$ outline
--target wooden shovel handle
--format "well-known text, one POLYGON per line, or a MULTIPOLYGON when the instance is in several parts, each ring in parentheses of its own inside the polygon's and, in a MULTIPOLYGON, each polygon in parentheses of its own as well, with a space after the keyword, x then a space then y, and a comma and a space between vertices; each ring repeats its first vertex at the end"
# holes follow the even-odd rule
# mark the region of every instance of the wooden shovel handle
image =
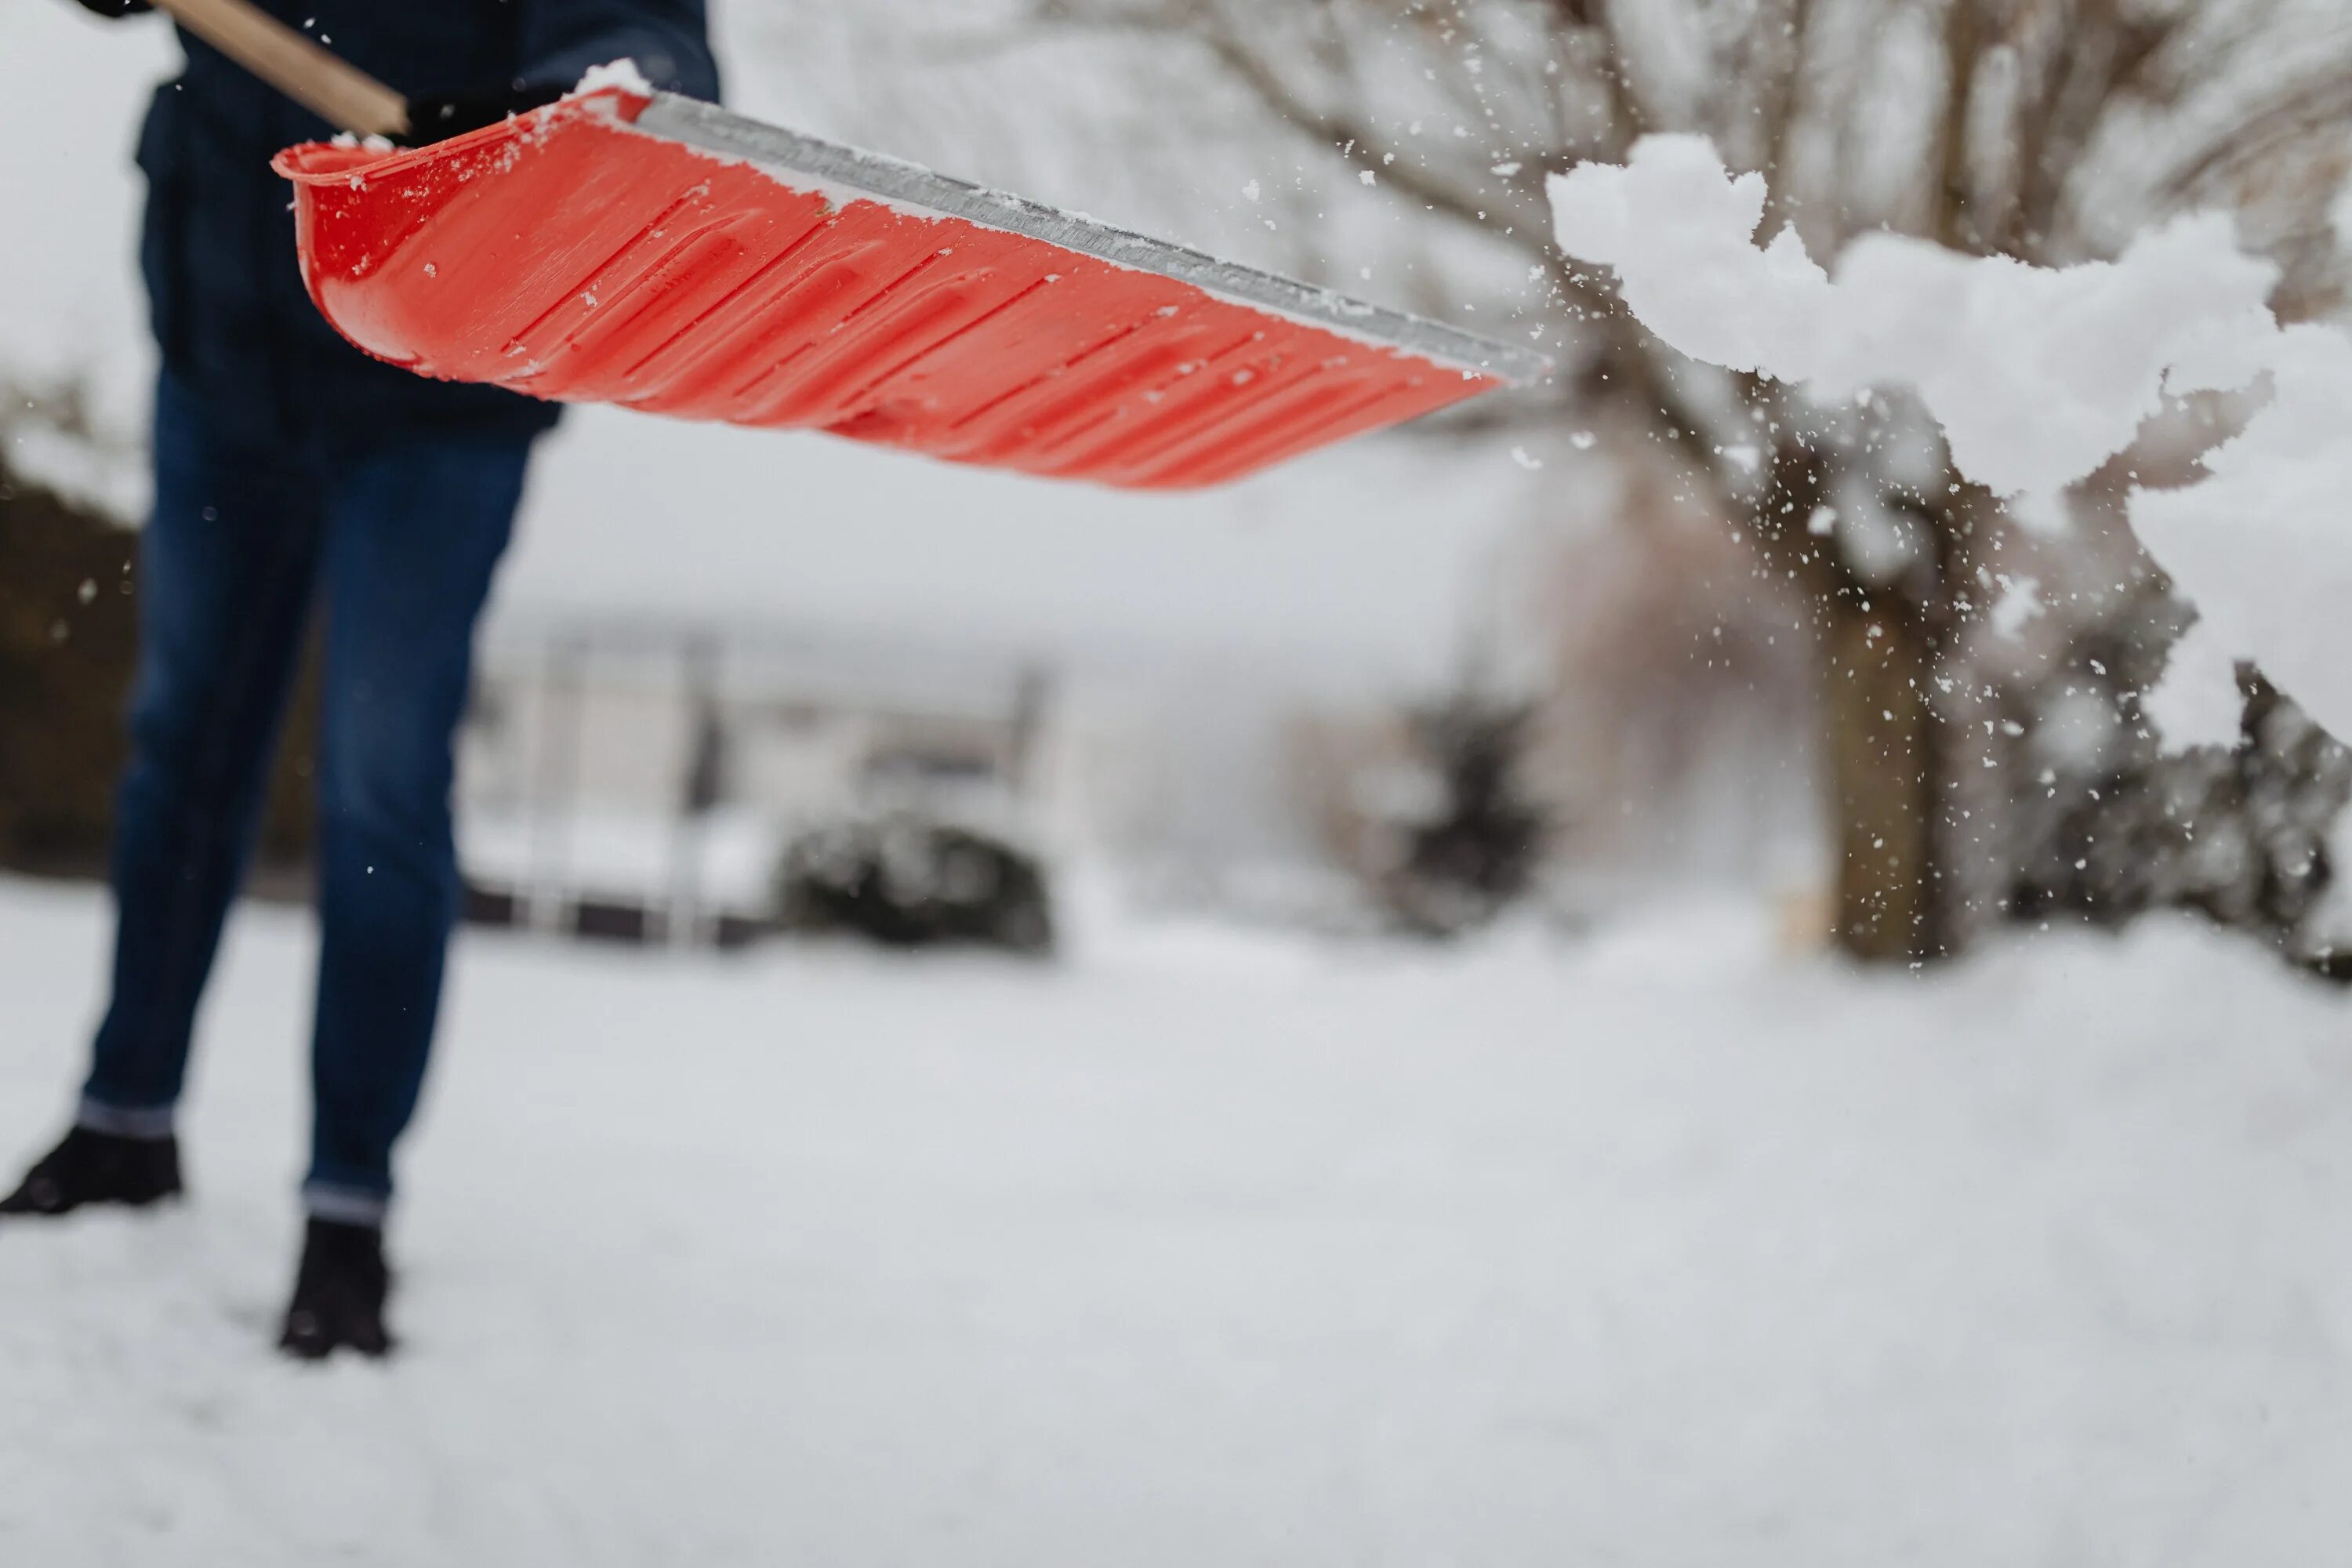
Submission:
POLYGON ((410 129, 405 98, 246 0, 152 0, 154 5, 264 81, 345 132, 361 136, 399 137, 410 129))

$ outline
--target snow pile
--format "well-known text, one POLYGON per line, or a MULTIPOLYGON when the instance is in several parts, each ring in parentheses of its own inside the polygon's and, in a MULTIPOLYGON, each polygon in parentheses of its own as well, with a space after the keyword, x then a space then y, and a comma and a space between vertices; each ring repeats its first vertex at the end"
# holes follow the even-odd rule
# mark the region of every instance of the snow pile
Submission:
POLYGON ((2175 734, 2178 741, 2235 736, 2234 703, 2211 701, 2232 657, 2252 658, 2338 733, 2352 733, 2352 625, 2336 612, 2352 581, 2352 552, 2330 522, 2329 501, 2352 490, 2352 338, 2322 327, 2281 328, 2265 305, 2276 269, 2239 251, 2229 219, 2211 215, 2185 218, 2141 237, 2116 261, 2049 270, 2002 258, 1969 258, 1914 238, 1876 234, 1854 242, 1830 273, 1811 259, 1792 228, 1758 246, 1767 192, 1760 175, 1731 176, 1705 139, 1654 136, 1638 144, 1627 166, 1587 164, 1550 182, 1558 239, 1570 257, 1615 268, 1627 304, 1667 344, 1698 360, 1806 385, 1825 403, 1894 384, 1912 388, 1945 427, 1959 471, 2042 516, 2055 510, 2041 503, 2126 450, 2168 395, 2270 390, 2244 432, 2208 457, 2209 478, 2181 489, 2137 492, 2131 515, 2143 541, 2204 614, 2207 631, 2177 656, 2158 711, 2183 723, 2231 715, 2222 733, 2175 734))

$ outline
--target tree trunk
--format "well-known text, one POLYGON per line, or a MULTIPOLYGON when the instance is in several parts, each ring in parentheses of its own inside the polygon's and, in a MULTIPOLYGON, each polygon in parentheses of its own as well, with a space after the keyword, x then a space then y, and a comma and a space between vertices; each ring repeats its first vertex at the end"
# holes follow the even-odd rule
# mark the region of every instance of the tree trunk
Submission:
POLYGON ((1935 654, 1927 633, 1909 617, 1872 607, 1848 592, 1830 600, 1823 636, 1823 711, 1828 729, 1826 763, 1838 861, 1835 942, 1852 956, 1871 963, 1920 963, 1943 956, 1948 949, 1937 826, 1941 798, 1940 723, 1929 700, 1935 654))

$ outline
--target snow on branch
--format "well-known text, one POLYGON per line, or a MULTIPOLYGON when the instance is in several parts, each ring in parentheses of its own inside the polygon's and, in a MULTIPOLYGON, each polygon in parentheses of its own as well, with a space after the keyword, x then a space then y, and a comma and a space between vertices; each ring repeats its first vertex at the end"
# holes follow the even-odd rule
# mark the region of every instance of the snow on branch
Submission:
POLYGON ((1558 242, 1574 260, 1614 268, 1624 301, 1656 337, 1691 358, 1804 386, 1824 403, 1896 384, 1911 389, 1945 427, 1958 469, 2004 497, 2052 498, 2127 449, 2168 394, 2269 391, 2240 435, 2206 455, 2207 478, 2183 488, 2135 493, 2131 517, 2144 544, 2199 606, 2207 626, 2175 658, 2158 715, 2203 731, 2226 705, 2186 700, 2187 692, 2211 692, 2224 658, 2250 657, 2339 735, 2352 735, 2352 539, 2335 515, 2352 490, 2352 337, 2327 327, 2281 328, 2266 304, 2277 269, 2240 251, 2229 217, 2187 216, 2142 236, 2116 260, 2052 270, 2000 257, 1977 258, 1889 233, 1862 237, 1826 271, 1790 229, 1759 246, 1767 193, 1761 175, 1733 177, 1704 138, 1650 137, 1636 144, 1627 165, 1588 163, 1550 182, 1558 242))

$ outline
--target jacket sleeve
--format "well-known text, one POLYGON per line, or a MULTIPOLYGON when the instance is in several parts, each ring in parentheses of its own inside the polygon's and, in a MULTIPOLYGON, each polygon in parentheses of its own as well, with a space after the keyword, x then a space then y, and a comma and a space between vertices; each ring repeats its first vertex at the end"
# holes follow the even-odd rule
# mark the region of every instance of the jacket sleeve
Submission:
POLYGON ((522 21, 523 86, 568 88, 592 68, 628 58, 655 87, 714 102, 719 99, 719 80, 708 31, 707 0, 524 0, 522 21))

